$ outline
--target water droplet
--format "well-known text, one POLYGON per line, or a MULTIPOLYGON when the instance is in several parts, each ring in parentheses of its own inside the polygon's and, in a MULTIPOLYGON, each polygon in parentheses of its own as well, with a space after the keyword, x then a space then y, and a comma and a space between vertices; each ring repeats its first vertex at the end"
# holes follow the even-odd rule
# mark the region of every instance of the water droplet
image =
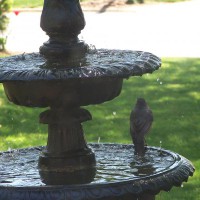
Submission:
POLYGON ((116 114, 116 112, 113 112, 114 117, 116 114))
POLYGON ((89 47, 89 52, 91 53, 95 53, 96 52, 96 48, 95 45, 90 44, 89 47))
POLYGON ((99 136, 97 144, 98 143, 100 143, 100 138, 99 136))
POLYGON ((181 187, 183 188, 184 186, 182 183, 181 187))
POLYGON ((160 82, 160 85, 164 84, 162 83, 164 82, 160 82))
POLYGON ((133 168, 129 170, 131 171, 130 172, 134 173, 138 172, 138 169, 137 168, 133 168))
POLYGON ((160 149, 162 146, 162 141, 160 141, 160 149))
POLYGON ((169 161, 173 161, 173 158, 168 158, 165 160, 169 161))

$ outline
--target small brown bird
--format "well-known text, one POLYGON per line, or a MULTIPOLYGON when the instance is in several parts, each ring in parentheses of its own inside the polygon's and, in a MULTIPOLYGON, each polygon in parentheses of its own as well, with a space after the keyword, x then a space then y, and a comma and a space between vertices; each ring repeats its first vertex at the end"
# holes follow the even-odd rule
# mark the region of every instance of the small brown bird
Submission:
POLYGON ((144 156, 145 152, 145 140, 144 136, 148 133, 151 127, 153 120, 153 116, 152 112, 148 106, 146 102, 143 98, 138 98, 135 106, 131 113, 130 118, 130 132, 135 148, 135 152, 140 156, 144 156))

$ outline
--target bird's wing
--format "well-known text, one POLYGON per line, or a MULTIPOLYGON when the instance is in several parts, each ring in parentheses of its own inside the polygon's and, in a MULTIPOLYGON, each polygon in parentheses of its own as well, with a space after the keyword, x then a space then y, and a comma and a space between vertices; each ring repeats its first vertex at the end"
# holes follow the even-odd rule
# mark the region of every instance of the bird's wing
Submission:
POLYGON ((140 135, 145 135, 150 130, 153 120, 153 116, 151 111, 149 111, 149 113, 147 115, 143 116, 144 115, 138 116, 133 116, 135 119, 132 124, 131 126, 132 134, 136 134, 137 136, 140 135))

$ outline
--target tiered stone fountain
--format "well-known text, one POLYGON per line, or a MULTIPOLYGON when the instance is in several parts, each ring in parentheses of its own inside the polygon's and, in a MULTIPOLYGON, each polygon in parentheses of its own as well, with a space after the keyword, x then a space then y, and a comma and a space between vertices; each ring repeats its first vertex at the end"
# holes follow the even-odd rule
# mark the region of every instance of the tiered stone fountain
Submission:
POLYGON ((111 100, 119 95, 122 89, 123 79, 132 76, 140 76, 146 73, 151 73, 162 65, 160 59, 151 53, 136 51, 109 50, 103 49, 96 50, 90 49, 88 45, 78 39, 78 35, 85 25, 84 17, 79 2, 75 0, 45 0, 41 20, 41 27, 49 36, 49 41, 40 46, 40 53, 26 54, 0 59, 0 80, 3 84, 8 100, 18 105, 32 107, 50 107, 40 115, 40 123, 48 124, 48 137, 47 146, 3 152, 0 158, 1 162, 0 169, 0 197, 5 200, 17 199, 30 200, 81 199, 100 199, 104 200, 111 199, 155 199, 155 195, 161 190, 169 191, 172 186, 179 186, 193 174, 194 168, 188 160, 177 154, 166 150, 148 147, 144 159, 140 160, 134 156, 134 145, 104 144, 86 144, 81 123, 92 118, 88 110, 79 107, 92 104, 99 104, 111 100), (39 164, 36 163, 39 156, 39 164))

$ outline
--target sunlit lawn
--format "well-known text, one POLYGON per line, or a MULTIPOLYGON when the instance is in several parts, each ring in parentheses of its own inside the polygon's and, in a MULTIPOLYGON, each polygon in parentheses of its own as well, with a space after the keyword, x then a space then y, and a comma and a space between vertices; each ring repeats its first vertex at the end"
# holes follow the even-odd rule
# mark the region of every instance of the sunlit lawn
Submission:
MULTIPOLYGON (((131 110, 135 103, 137 97, 142 97, 146 99, 154 114, 154 123, 151 132, 147 138, 147 143, 152 146, 159 146, 162 140, 162 147, 179 153, 192 161, 196 168, 195 174, 183 188, 174 189, 169 193, 163 192, 156 198, 159 200, 200 200, 200 176, 199 172, 200 164, 200 108, 200 59, 174 59, 163 59, 163 64, 161 69, 150 75, 145 75, 141 77, 134 77, 124 81, 123 89, 119 97, 109 102, 100 105, 90 106, 86 107, 91 111, 94 120, 84 123, 84 128, 88 142, 97 142, 100 137, 100 142, 125 143, 130 143, 131 141, 129 134, 129 115, 131 110)), ((19 107, 8 102, 5 96, 2 87, 0 93, 0 149, 5 150, 15 148, 19 148, 46 144, 47 133, 47 127, 38 123, 38 114, 45 109, 19 107)))
MULTIPOLYGON (((28 8, 41 7, 43 4, 44 0, 13 0, 13 7, 16 8, 21 8, 30 7, 28 8)), ((174 2, 183 1, 185 0, 144 0, 144 2, 174 2)), ((83 1, 99 1, 97 0, 80 0, 83 1)), ((124 0, 125 2, 128 0, 124 0)), ((136 2, 138 1, 133 1, 136 2)), ((113 0, 109 0, 111 1, 113 0)))
POLYGON ((13 0, 13 7, 16 8, 20 8, 29 7, 31 8, 38 7, 42 6, 44 1, 42 0, 13 0))

